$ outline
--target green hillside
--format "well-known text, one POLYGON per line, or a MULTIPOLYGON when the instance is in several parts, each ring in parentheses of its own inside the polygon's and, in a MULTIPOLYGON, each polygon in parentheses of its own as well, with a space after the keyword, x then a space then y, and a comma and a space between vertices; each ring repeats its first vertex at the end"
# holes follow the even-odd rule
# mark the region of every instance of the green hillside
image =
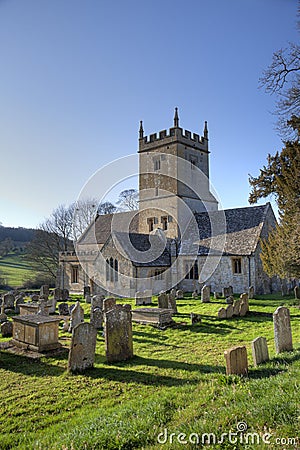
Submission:
POLYGON ((13 288, 19 287, 23 285, 23 283, 29 279, 34 279, 36 272, 25 259, 25 255, 18 253, 10 253, 6 256, 0 257, 0 274, 1 284, 7 285, 13 288))

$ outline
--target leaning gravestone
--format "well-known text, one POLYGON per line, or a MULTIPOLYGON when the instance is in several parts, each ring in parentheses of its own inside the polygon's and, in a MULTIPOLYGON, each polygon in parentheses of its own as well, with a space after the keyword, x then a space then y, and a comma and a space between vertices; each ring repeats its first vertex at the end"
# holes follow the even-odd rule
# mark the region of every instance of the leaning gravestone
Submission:
POLYGON ((226 374, 229 375, 233 374, 240 375, 247 375, 248 371, 247 351, 245 346, 237 346, 225 351, 224 355, 226 363, 226 374))
POLYGON ((59 315, 68 315, 70 314, 69 309, 69 307, 67 303, 61 303, 58 305, 59 315))
POLYGON ((244 317, 247 313, 249 309, 248 308, 248 303, 244 301, 241 301, 239 311, 239 315, 240 317, 244 317))
POLYGON ((258 337, 252 341, 252 351, 254 366, 256 366, 260 364, 269 360, 269 356, 267 342, 265 337, 258 337))
POLYGON ((211 290, 210 286, 206 285, 204 285, 201 290, 201 300, 203 303, 207 303, 210 302, 210 294, 211 290))
POLYGON ((276 309, 273 315, 274 330, 275 346, 276 353, 280 353, 284 351, 293 351, 292 336, 290 320, 290 313, 288 308, 281 306, 276 309))
POLYGON ((226 319, 227 315, 226 310, 225 308, 220 308, 218 311, 218 313, 217 318, 220 319, 226 319))
POLYGON ((70 332, 79 324, 84 322, 84 313, 83 309, 80 305, 79 301, 77 301, 71 313, 70 323, 69 332, 70 332))
POLYGON ((1 323, 1 331, 2 337, 11 337, 13 334, 13 323, 8 321, 1 323))
POLYGON ((96 345, 97 331, 91 324, 87 323, 78 323, 74 328, 72 332, 72 338, 70 350, 68 360, 68 371, 73 372, 82 372, 89 368, 93 368, 95 357, 95 349, 96 345))
POLYGON ((17 298, 16 296, 15 306, 15 310, 16 314, 20 314, 20 309, 19 305, 24 303, 24 300, 22 296, 18 296, 17 298))
POLYGON ((232 296, 230 296, 226 298, 226 303, 232 305, 234 302, 234 297, 232 296))
POLYGON ((158 295, 158 308, 164 309, 168 309, 168 294, 164 293, 162 293, 158 295))
POLYGON ((298 286, 297 285, 294 289, 295 300, 296 299, 300 299, 300 287, 298 286))
POLYGON ((239 316, 240 313, 240 309, 242 301, 239 299, 235 301, 233 307, 233 315, 235 316, 239 316))
POLYGON ((132 325, 131 305, 116 305, 115 308, 106 312, 104 321, 105 323, 105 345, 106 357, 108 362, 124 361, 133 357, 132 325))
POLYGON ((249 310, 249 298, 248 293, 244 293, 240 295, 240 299, 246 304, 247 313, 249 310))
POLYGON ((9 293, 8 293, 3 296, 3 302, 6 310, 7 309, 14 309, 15 296, 13 294, 9 293))

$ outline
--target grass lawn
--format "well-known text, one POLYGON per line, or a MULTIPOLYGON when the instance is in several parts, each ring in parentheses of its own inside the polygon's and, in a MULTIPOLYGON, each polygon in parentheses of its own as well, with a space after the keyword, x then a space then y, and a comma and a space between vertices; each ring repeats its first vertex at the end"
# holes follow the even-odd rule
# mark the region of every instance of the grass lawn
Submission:
POLYGON ((29 279, 33 279, 36 273, 25 259, 23 255, 12 253, 0 258, 0 276, 4 281, 4 283, 14 288, 22 286, 25 281, 29 279))
MULTIPOLYGON (((246 317, 220 321, 215 316, 225 300, 213 300, 208 305, 189 297, 177 302, 179 313, 175 318, 178 326, 162 331, 149 326, 133 324, 134 358, 128 362, 113 364, 105 363, 104 340, 101 331, 98 332, 95 368, 82 375, 71 375, 66 372, 67 353, 57 358, 43 358, 39 361, 0 352, 0 383, 2 392, 0 406, 0 449, 7 449, 135 449, 208 448, 223 449, 300 449, 300 310, 293 304, 295 300, 283 299, 273 295, 250 300, 250 312, 246 317), (294 351, 275 356, 272 314, 281 303, 290 306, 294 351), (224 351, 230 347, 242 343, 247 347, 250 370, 247 378, 225 375, 224 351), (252 366, 251 341, 259 335, 267 338, 271 361, 256 368, 252 366), (202 323, 191 326, 189 316, 191 312, 202 314, 202 323), (205 433, 210 433, 210 445, 201 443, 205 433), (246 425, 247 431, 241 434, 246 425), (228 432, 237 433, 229 436, 228 432)), ((67 346, 70 341, 70 334, 60 333, 61 342, 67 346)), ((89 305, 83 304, 87 321, 89 317, 89 305)), ((133 305, 133 300, 125 301, 133 305)))

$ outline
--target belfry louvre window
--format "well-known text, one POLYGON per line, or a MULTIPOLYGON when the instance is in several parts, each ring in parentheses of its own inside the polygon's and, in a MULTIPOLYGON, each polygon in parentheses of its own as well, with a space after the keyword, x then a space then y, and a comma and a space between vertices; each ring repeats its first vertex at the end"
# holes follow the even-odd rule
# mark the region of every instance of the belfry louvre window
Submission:
POLYGON ((72 266, 71 269, 71 282, 74 283, 78 283, 78 266, 72 266))
POLYGON ((232 265, 233 273, 236 274, 241 274, 242 272, 242 258, 233 258, 232 261, 232 265))

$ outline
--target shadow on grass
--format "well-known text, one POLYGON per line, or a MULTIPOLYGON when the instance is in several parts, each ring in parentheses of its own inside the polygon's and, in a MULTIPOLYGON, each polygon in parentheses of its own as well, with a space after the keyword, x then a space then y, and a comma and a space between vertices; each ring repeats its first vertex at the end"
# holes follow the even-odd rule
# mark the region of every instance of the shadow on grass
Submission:
MULTIPOLYGON (((44 362, 39 359, 32 359, 25 356, 17 355, 5 352, 0 352, 0 369, 31 376, 41 377, 48 376, 59 376, 63 374, 66 368, 52 365, 44 362)), ((58 359, 65 359, 62 354, 54 358, 58 359)))

